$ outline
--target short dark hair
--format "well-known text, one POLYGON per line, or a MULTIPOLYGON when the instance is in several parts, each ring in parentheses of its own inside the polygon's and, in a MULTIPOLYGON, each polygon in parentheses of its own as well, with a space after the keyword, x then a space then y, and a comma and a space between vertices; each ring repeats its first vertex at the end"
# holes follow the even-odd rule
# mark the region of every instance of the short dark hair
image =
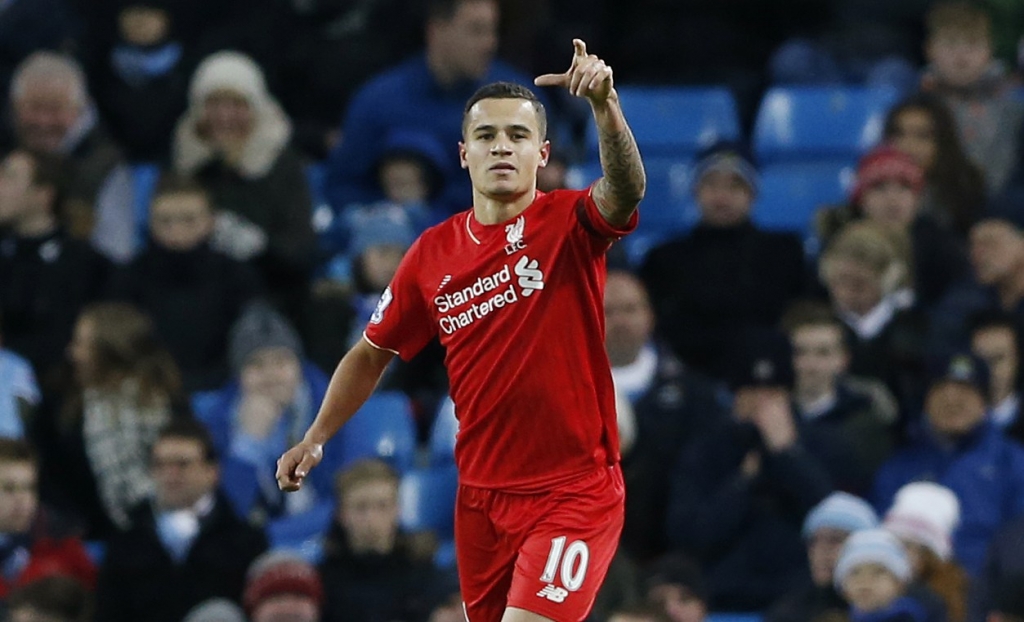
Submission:
POLYGON ((1010 330, 1016 336, 1018 333, 1018 327, 1015 318, 1009 313, 999 310, 986 310, 972 314, 968 320, 968 329, 971 336, 980 331, 984 330, 1001 328, 1010 330))
POLYGON ((33 581, 18 588, 10 593, 7 604, 10 612, 27 607, 51 617, 58 618, 65 622, 84 622, 90 619, 91 601, 89 591, 77 580, 68 576, 50 575, 33 581))
POLYGON ((38 462, 37 453, 31 444, 25 440, 5 437, 0 437, 0 464, 9 463, 30 463, 37 466, 38 462))
POLYGON ((211 199, 210 194, 206 187, 193 177, 172 171, 165 171, 160 176, 153 193, 151 203, 163 196, 178 194, 194 194, 203 196, 209 206, 211 199))
POLYGON ((547 121, 545 107, 533 91, 522 85, 512 82, 501 81, 488 84, 480 88, 470 97, 465 106, 462 124, 463 135, 465 135, 469 112, 474 105, 483 99, 522 99, 528 101, 533 105, 537 119, 540 139, 545 140, 547 131, 547 121))
POLYGON ((458 10, 461 5, 468 2, 491 1, 494 0, 428 0, 426 13, 428 19, 446 21, 451 20, 458 10))
POLYGON ((179 416, 173 419, 161 429, 156 439, 157 443, 166 439, 182 439, 196 442, 201 446, 204 459, 208 462, 216 462, 218 458, 217 451, 211 435, 209 431, 204 424, 190 417, 179 416))
POLYGON ((843 324, 828 304, 815 300, 806 299, 793 302, 785 311, 780 323, 781 327, 787 334, 791 334, 797 330, 809 326, 827 326, 842 329, 843 324))

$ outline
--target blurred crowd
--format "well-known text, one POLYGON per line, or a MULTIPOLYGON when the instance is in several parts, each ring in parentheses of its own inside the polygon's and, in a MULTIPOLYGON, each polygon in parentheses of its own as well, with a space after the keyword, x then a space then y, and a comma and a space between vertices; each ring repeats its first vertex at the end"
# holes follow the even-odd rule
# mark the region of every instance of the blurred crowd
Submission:
MULTIPOLYGON (((761 228, 750 216, 760 190, 760 166, 744 141, 716 141, 692 157, 689 184, 700 218, 690 229, 664 232, 644 253, 611 249, 605 303, 606 345, 615 383, 628 495, 621 546, 591 618, 597 622, 700 622, 728 612, 773 622, 1021 622, 1024 618, 1024 465, 1021 352, 1024 345, 1024 100, 1018 85, 1024 38, 1024 7, 1013 0, 966 2, 843 0, 624 2, 454 0, 0 0, 0 618, 16 622, 228 622, 453 622, 463 619, 448 527, 409 520, 414 480, 455 490, 450 454, 455 432, 440 343, 389 369, 378 390, 376 421, 406 418, 410 445, 338 436, 303 491, 283 496, 274 479, 275 460, 312 422, 336 362, 354 342, 416 235, 471 204, 469 179, 456 158, 464 102, 480 85, 500 79, 532 84, 532 75, 561 69, 573 36, 582 36, 615 70, 619 84, 725 84, 735 96, 747 132, 764 88, 773 85, 851 85, 896 89, 902 98, 886 115, 880 141, 859 160, 846 202, 817 209, 807 235, 761 228)), ((585 153, 589 108, 560 91, 544 91, 554 156, 538 178, 543 192, 573 186, 585 153)), ((640 216, 665 208, 645 201, 640 216)))

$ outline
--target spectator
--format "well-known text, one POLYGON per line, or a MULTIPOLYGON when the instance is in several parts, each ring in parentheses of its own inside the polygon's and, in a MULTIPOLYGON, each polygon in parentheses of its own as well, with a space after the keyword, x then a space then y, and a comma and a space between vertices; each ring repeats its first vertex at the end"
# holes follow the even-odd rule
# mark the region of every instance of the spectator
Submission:
POLYGON ((427 227, 443 220, 449 215, 435 204, 444 190, 444 171, 446 156, 445 150, 433 135, 420 131, 396 130, 389 134, 385 140, 377 166, 378 182, 386 202, 401 206, 405 210, 417 233, 421 232, 427 227))
POLYGON ((898 491, 893 506, 886 512, 883 527, 901 539, 908 556, 911 568, 912 583, 940 597, 949 622, 965 622, 968 580, 962 568, 952 560, 952 533, 959 520, 960 508, 956 495, 946 487, 929 482, 914 482, 906 485, 898 491))
POLYGON ((117 146, 98 122, 96 110, 87 91, 86 78, 80 66, 70 58, 51 52, 34 52, 19 65, 12 80, 10 93, 13 127, 12 145, 30 152, 62 156, 67 162, 69 177, 58 213, 71 236, 80 239, 90 239, 98 250, 115 261, 124 262, 134 253, 136 243, 132 208, 134 197, 131 175, 117 146))
POLYGON ((39 416, 33 438, 42 451, 43 498, 82 522, 89 539, 103 538, 131 526, 128 510, 151 496, 152 486, 148 466, 150 449, 159 431, 181 409, 180 375, 169 353, 159 345, 150 319, 132 307, 119 303, 99 303, 86 307, 79 316, 68 351, 70 365, 60 401, 39 416))
POLYGON ((0 611, 5 600, 13 596, 13 590, 52 575, 64 575, 74 578, 90 590, 95 586, 96 570, 81 541, 63 531, 40 505, 38 494, 38 464, 35 452, 26 441, 0 437, 0 611))
POLYGON ((733 416, 698 437, 681 451, 673 472, 667 527, 668 537, 674 548, 696 556, 706 571, 709 607, 715 610, 750 611, 764 609, 799 582, 806 566, 800 534, 802 521, 807 512, 831 492, 832 486, 824 467, 807 451, 790 405, 793 380, 792 357, 786 337, 775 333, 752 332, 740 335, 745 348, 736 352, 730 386, 734 391, 733 416))
POLYGON ((78 313, 84 305, 96 299, 104 288, 109 270, 109 264, 85 242, 71 238, 59 224, 56 211, 65 185, 62 164, 55 156, 30 153, 25 150, 14 150, 0 164, 0 313, 3 317, 5 346, 27 358, 33 366, 37 376, 45 381, 62 358, 78 313))
POLYGON ((993 422, 1011 438, 1019 442, 1024 442, 1024 420, 1020 416, 1020 339, 1017 326, 1012 316, 996 311, 976 315, 971 321, 971 350, 975 355, 984 360, 990 371, 990 382, 989 401, 991 406, 989 415, 993 422))
POLYGON ((245 614, 241 607, 231 600, 223 598, 212 598, 197 605, 183 618, 182 622, 246 622, 245 614))
POLYGON ((114 278, 111 288, 113 296, 136 305, 153 319, 157 331, 180 367, 185 391, 211 390, 220 386, 228 379, 227 350, 227 334, 247 303, 260 294, 261 284, 253 269, 210 247, 209 243, 214 227, 214 214, 208 193, 194 181, 172 173, 164 176, 156 188, 149 212, 150 245, 114 278))
POLYGON ((228 353, 233 379, 228 385, 196 404, 196 416, 210 429, 217 452, 223 456, 223 478, 225 491, 238 513, 257 525, 283 518, 307 514, 317 503, 328 503, 333 493, 331 477, 341 458, 337 443, 329 443, 325 449, 326 467, 312 476, 311 485, 298 494, 285 495, 278 489, 274 475, 277 458, 300 430, 305 430, 313 419, 325 393, 328 380, 320 370, 304 360, 301 344, 295 331, 284 318, 265 302, 257 302, 250 305, 231 329, 228 353))
POLYGON ((646 601, 665 615, 672 622, 704 622, 708 612, 708 591, 700 568, 693 560, 677 555, 669 555, 659 559, 650 569, 644 585, 646 601))
POLYGON ((694 193, 701 215, 699 223, 690 233, 652 249, 640 272, 651 296, 659 326, 666 340, 681 359, 701 371, 716 377, 724 376, 728 362, 722 359, 722 353, 728 350, 735 335, 748 326, 771 327, 776 326, 786 306, 802 290, 805 271, 801 242, 795 234, 761 231, 750 221, 750 211, 757 193, 758 173, 747 151, 738 145, 724 142, 709 147, 697 156, 693 177, 694 193))
MULTIPOLYGON (((479 87, 490 82, 503 81, 531 84, 533 80, 494 58, 498 45, 499 3, 495 0, 430 0, 427 8, 428 16, 424 27, 425 51, 368 81, 353 96, 342 125, 342 138, 328 158, 327 193, 331 205, 339 211, 351 204, 370 204, 383 198, 373 170, 388 135, 395 130, 411 130, 433 134, 438 144, 446 146, 462 141, 463 105, 479 87)), ((438 203, 447 214, 465 210, 471 201, 469 179, 460 169, 457 153, 453 148, 444 162, 444 191, 438 203)))
POLYGON ((988 390, 988 371, 983 361, 967 353, 957 353, 931 365, 929 386, 924 404, 925 418, 915 430, 908 446, 898 452, 881 467, 875 481, 873 500, 876 508, 889 508, 899 489, 913 481, 932 480, 952 490, 961 503, 961 521, 953 536, 953 557, 972 577, 980 574, 987 544, 1000 526, 1024 511, 1024 449, 1009 440, 987 419, 988 390))
POLYGON ((955 116, 962 141, 970 157, 981 170, 991 194, 998 194, 1006 183, 1018 156, 1017 138, 1024 115, 1024 107, 1012 94, 1012 85, 1001 64, 993 61, 991 19, 983 7, 957 0, 940 2, 933 6, 926 17, 927 35, 925 49, 929 65, 921 79, 921 89, 938 95, 945 101, 955 116))
POLYGON ((985 182, 980 171, 964 152, 953 116, 941 99, 931 94, 918 93, 903 100, 888 112, 883 132, 883 139, 911 157, 924 172, 924 188, 920 211, 922 215, 932 218, 943 227, 965 237, 984 209, 986 197, 985 182))
POLYGON ((33 420, 41 398, 35 375, 29 362, 3 346, 3 326, 0 322, 0 438, 23 438, 25 429, 33 420))
POLYGON ((39 0, 35 2, 5 2, 0 9, 0 102, 7 102, 9 95, 8 89, 16 66, 33 52, 42 49, 72 51, 80 34, 80 25, 71 7, 65 0, 39 0))
POLYGON ((654 335, 654 315, 644 286, 635 275, 619 270, 611 270, 607 277, 604 302, 606 329, 605 345, 611 363, 616 392, 632 406, 636 421, 636 439, 631 451, 624 455, 624 477, 628 490, 625 524, 621 540, 622 547, 635 561, 644 562, 668 552, 668 545, 664 536, 670 469, 681 447, 727 414, 711 381, 687 369, 654 335))
POLYGON ((397 619, 424 619, 430 611, 433 584, 437 578, 427 551, 418 550, 415 541, 399 529, 398 475, 390 466, 378 460, 368 460, 354 464, 338 474, 336 496, 338 503, 335 519, 326 537, 324 558, 320 566, 320 573, 325 585, 324 622, 341 622, 352 619, 368 622, 386 622, 397 619))
POLYGON ((13 592, 8 602, 9 608, 7 620, 11 622, 89 622, 91 618, 91 595, 83 585, 75 579, 65 576, 50 576, 29 583, 13 592))
POLYGON ((251 622, 320 622, 324 596, 323 583, 316 568, 301 558, 290 553, 281 551, 270 551, 255 559, 247 571, 243 602, 251 622))
POLYGON ((94 51, 99 57, 89 69, 99 109, 109 124, 112 133, 123 146, 129 159, 133 161, 165 161, 170 153, 170 144, 176 121, 186 108, 186 96, 191 60, 182 40, 181 25, 175 23, 174 2, 166 0, 120 0, 111 4, 117 12, 111 19, 116 23, 114 39, 94 51))
POLYGON ((849 205, 836 208, 826 208, 817 216, 819 237, 826 243, 850 221, 864 219, 906 236, 911 243, 914 303, 927 307, 938 300, 953 282, 966 274, 967 266, 964 250, 954 234, 941 228, 933 219, 920 213, 924 187, 923 169, 908 155, 891 146, 882 146, 876 148, 863 157, 858 165, 857 176, 849 205))
POLYGON ((207 57, 193 74, 189 90, 189 108, 178 124, 173 143, 173 168, 180 174, 195 176, 208 190, 218 211, 212 246, 239 260, 254 261, 270 291, 283 308, 293 309, 300 304, 312 264, 314 240, 311 215, 311 198, 301 157, 289 146, 291 124, 267 89, 261 69, 249 58, 239 53, 224 51, 207 57))
POLYGON ((903 237, 872 223, 851 223, 831 242, 822 255, 819 266, 821 278, 828 290, 834 312, 843 322, 851 358, 848 371, 855 376, 881 379, 896 397, 904 414, 915 412, 920 400, 928 319, 916 310, 908 307, 908 256, 903 237))
POLYGON ((155 484, 152 496, 131 509, 131 529, 110 539, 102 565, 97 597, 97 619, 112 622, 124 621, 179 622, 191 608, 209 598, 222 597, 237 600, 241 599, 247 567, 267 547, 263 533, 241 522, 235 515, 225 497, 218 491, 219 471, 216 452, 208 433, 201 423, 191 420, 179 420, 161 429, 150 455, 150 470, 155 484))
POLYGON ((907 586, 911 578, 910 564, 905 551, 896 537, 882 529, 869 529, 852 534, 844 543, 835 571, 835 583, 850 604, 849 619, 853 622, 865 622, 870 619, 885 622, 909 621, 924 622, 929 620, 927 612, 918 600, 906 595, 907 586))
POLYGON ((1019 517, 1009 522, 1000 529, 992 539, 988 547, 982 572, 971 583, 969 599, 969 621, 974 622, 985 622, 996 608, 1002 590, 1006 587, 1012 586, 1015 592, 1020 593, 1021 579, 1024 575, 1024 517, 1019 517))
POLYGON ((803 434, 808 440, 807 449, 826 466, 837 488, 858 495, 868 494, 875 471, 892 451, 894 426, 898 415, 898 407, 892 394, 878 380, 857 378, 849 375, 850 355, 843 324, 824 303, 807 302, 793 305, 781 321, 793 346, 794 390, 794 407, 803 434))
POLYGON ((650 605, 623 608, 613 611, 607 619, 607 622, 674 622, 665 612, 658 608, 650 605))
POLYGON ((827 497, 810 511, 804 521, 802 533, 806 542, 807 556, 810 572, 810 579, 782 597, 766 613, 767 622, 800 622, 825 619, 833 616, 844 617, 848 612, 848 604, 840 595, 835 583, 834 570, 844 543, 852 533, 878 527, 878 518, 872 507, 863 499, 844 492, 836 492, 827 497))

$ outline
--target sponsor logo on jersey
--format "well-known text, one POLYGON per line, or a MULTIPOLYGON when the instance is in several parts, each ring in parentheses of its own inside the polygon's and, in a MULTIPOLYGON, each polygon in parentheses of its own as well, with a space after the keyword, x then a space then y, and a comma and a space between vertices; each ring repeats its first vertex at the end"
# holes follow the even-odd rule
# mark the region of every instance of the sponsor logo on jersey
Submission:
POLYGON ((526 244, 524 240, 524 236, 525 220, 524 216, 520 215, 513 224, 505 226, 506 234, 506 239, 507 243, 505 247, 505 251, 507 255, 511 255, 518 251, 526 248, 526 244))
POLYGON ((393 300, 393 296, 389 285, 382 294, 375 309, 370 318, 370 323, 375 324, 379 324, 383 319, 384 313, 393 300))
POLYGON ((548 584, 537 593, 536 596, 544 598, 556 603, 562 603, 569 594, 568 590, 556 586, 552 584, 548 584))
POLYGON ((513 267, 507 264, 492 274, 477 278, 472 284, 457 290, 438 294, 433 300, 438 312, 442 315, 439 321, 441 332, 450 335, 501 308, 518 302, 521 297, 529 297, 539 290, 544 289, 544 275, 537 260, 532 260, 526 256, 522 256, 513 267))
POLYGON ((450 274, 446 274, 443 278, 437 289, 437 291, 439 291, 445 287, 451 280, 452 279, 452 275, 450 274))

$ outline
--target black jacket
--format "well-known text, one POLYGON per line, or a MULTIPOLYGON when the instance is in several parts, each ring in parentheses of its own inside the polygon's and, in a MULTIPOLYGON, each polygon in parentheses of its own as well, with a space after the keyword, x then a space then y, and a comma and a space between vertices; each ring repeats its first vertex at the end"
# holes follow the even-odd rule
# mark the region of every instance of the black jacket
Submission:
POLYGON ((96 596, 96 620, 106 622, 179 622, 192 607, 208 598, 221 597, 240 602, 244 588, 246 571, 251 562, 267 548, 264 535, 235 516, 225 498, 218 496, 213 509, 200 523, 200 531, 183 563, 177 565, 166 551, 157 534, 154 510, 150 503, 141 504, 132 512, 133 528, 115 536, 109 542, 101 570, 96 596))

